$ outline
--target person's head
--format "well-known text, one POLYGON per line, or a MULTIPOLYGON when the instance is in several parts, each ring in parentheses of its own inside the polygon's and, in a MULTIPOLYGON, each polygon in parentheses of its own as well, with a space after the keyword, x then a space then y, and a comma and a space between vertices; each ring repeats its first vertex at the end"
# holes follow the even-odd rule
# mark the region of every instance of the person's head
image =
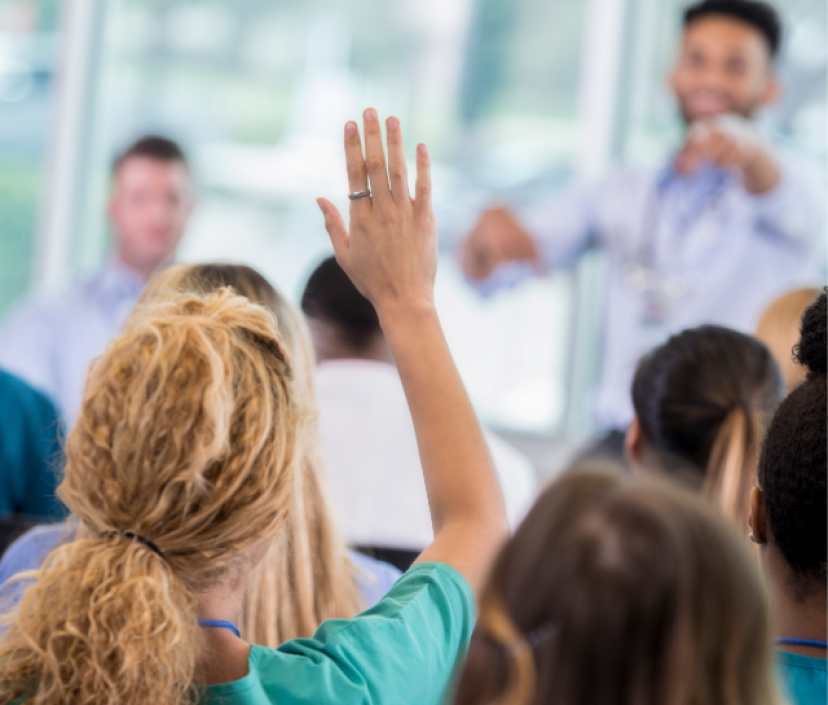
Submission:
POLYGON ((773 355, 781 369, 788 390, 792 389, 805 379, 805 368, 794 359, 793 349, 800 337, 800 322, 805 311, 819 295, 819 290, 814 288, 803 288, 788 292, 777 299, 764 311, 756 330, 756 337, 765 344, 773 355))
MULTIPOLYGON (((267 556, 251 572, 244 597, 244 607, 240 627, 244 638, 253 643, 275 648, 288 639, 311 636, 322 621, 331 618, 350 618, 364 608, 344 542, 337 530, 329 496, 318 428, 313 417, 303 425, 297 441, 290 511, 284 528, 273 543, 267 556)), ((226 287, 269 310, 275 317, 278 331, 290 356, 296 382, 296 394, 301 394, 308 409, 315 410, 314 357, 310 336, 300 313, 255 269, 242 265, 214 263, 168 267, 152 278, 142 296, 142 301, 162 300, 178 293, 210 294, 226 287)))
POLYGON ((770 352, 754 338, 723 327, 706 325, 676 334, 642 359, 634 376, 632 394, 635 417, 627 433, 626 452, 635 470, 662 472, 699 489, 741 527, 746 529, 749 490, 755 477, 759 447, 765 427, 785 391, 780 372, 770 352))
POLYGON ((329 257, 321 262, 311 275, 306 285, 301 302, 301 307, 308 320, 318 360, 337 359, 362 359, 390 361, 390 354, 374 307, 356 288, 334 257, 329 257))
POLYGON ((670 77, 671 87, 678 101, 682 117, 688 123, 730 113, 750 118, 759 107, 772 101, 779 92, 772 65, 780 47, 782 28, 776 10, 767 3, 756 0, 704 0, 685 9, 683 33, 677 58, 670 77))
POLYGON ((759 459, 758 486, 751 493, 751 529, 754 540, 760 545, 760 554, 772 574, 774 585, 798 603, 814 595, 824 608, 828 570, 826 566, 828 547, 826 543, 826 474, 828 470, 828 436, 826 410, 828 403, 826 365, 828 307, 824 291, 805 313, 802 320, 801 339, 796 350, 797 359, 806 371, 806 379, 792 391, 780 405, 769 426, 759 459))
POLYGON ((714 703, 725 705, 769 705, 776 702, 771 677, 769 618, 762 586, 744 543, 707 503, 674 485, 652 481, 636 482, 622 473, 586 467, 567 473, 544 492, 499 557, 480 601, 480 613, 455 705, 538 705, 551 701, 563 705, 644 705, 714 703))
POLYGON ((0 640, 0 700, 7 702, 35 687, 38 702, 182 703, 192 684, 201 643, 196 620, 199 595, 222 586, 239 584, 283 527, 290 508, 294 447, 304 411, 294 398, 294 381, 289 358, 269 312, 226 290, 209 296, 180 295, 141 307, 90 370, 78 422, 67 438, 65 474, 57 495, 82 522, 87 536, 55 549, 46 560, 36 582, 25 591, 15 616, 0 640))
POLYGON ((148 136, 137 141, 120 154, 114 163, 113 182, 109 205, 109 218, 116 236, 118 256, 126 264, 148 277, 162 263, 173 257, 193 208, 194 199, 192 179, 184 153, 176 143, 162 137, 148 136))

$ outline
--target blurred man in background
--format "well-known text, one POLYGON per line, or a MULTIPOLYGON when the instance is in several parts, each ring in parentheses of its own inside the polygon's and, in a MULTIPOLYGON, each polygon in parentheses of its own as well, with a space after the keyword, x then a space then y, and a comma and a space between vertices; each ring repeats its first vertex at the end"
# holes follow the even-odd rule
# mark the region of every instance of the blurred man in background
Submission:
POLYGON ((571 263, 589 247, 601 247, 608 261, 603 317, 603 363, 594 411, 595 423, 606 435, 593 450, 596 454, 621 457, 625 429, 633 417, 629 387, 639 357, 673 332, 709 321, 747 332, 752 331, 765 305, 807 276, 813 265, 817 228, 810 190, 804 179, 758 136, 750 121, 757 111, 776 97, 778 89, 773 66, 781 40, 781 24, 775 10, 765 3, 746 0, 707 0, 686 9, 681 47, 669 81, 687 129, 684 144, 659 171, 620 168, 596 185, 572 191, 518 219, 506 209, 487 210, 462 247, 462 266, 472 283, 484 293, 571 263))
POLYGON ((115 236, 115 251, 100 271, 91 279, 74 287, 58 298, 27 301, 12 313, 0 331, 0 367, 18 376, 50 397, 58 407, 70 430, 77 413, 89 365, 118 331, 152 273, 160 266, 173 259, 193 207, 193 184, 185 156, 177 144, 161 137, 151 136, 137 141, 118 158, 115 164, 108 214, 115 236))
MULTIPOLYGON (((433 531, 414 429, 404 392, 377 315, 371 303, 362 296, 332 256, 321 263, 309 279, 302 298, 302 308, 308 319, 318 361, 317 384, 320 432, 338 523, 348 543, 406 570, 432 538, 433 531)), ((537 480, 530 460, 495 435, 487 433, 486 438, 503 487, 510 524, 515 528, 528 511, 536 496, 537 480)))

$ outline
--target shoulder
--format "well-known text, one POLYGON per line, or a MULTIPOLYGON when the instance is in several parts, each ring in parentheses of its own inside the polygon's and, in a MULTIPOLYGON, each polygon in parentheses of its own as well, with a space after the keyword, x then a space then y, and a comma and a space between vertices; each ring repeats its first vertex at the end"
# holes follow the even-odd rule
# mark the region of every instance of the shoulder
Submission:
POLYGON ((49 417, 51 422, 57 418, 57 412, 51 400, 43 393, 36 389, 19 377, 0 369, 0 396, 4 403, 13 403, 15 408, 25 410, 34 410, 49 417))
POLYGON ((39 569, 48 554, 60 543, 72 540, 75 530, 65 524, 53 524, 36 526, 21 536, 12 543, 0 559, 0 584, 4 583, 15 574, 29 570, 39 569))
POLYGON ((238 686, 257 688, 266 702, 330 704, 381 702, 393 691, 396 705, 442 702, 448 690, 457 661, 467 648, 475 617, 474 597, 465 579, 448 565, 423 562, 411 568, 376 606, 349 620, 333 619, 323 623, 312 638, 292 640, 274 650, 255 646, 251 649, 249 677, 256 683, 238 681, 238 686))

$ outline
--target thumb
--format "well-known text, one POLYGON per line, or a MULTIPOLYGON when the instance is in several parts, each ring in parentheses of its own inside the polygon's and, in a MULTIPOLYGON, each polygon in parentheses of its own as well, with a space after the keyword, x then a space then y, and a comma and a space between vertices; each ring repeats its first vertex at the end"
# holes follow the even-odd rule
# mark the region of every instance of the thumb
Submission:
POLYGON ((337 208, 328 200, 321 197, 317 199, 317 203, 324 217, 324 223, 334 249, 335 255, 340 262, 346 257, 349 247, 349 235, 343 219, 337 208))

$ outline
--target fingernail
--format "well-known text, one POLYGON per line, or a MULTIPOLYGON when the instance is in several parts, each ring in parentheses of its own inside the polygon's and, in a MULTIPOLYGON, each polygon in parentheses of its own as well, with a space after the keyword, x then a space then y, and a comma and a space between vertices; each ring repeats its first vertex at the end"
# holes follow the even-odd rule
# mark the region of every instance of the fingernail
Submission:
POLYGON ((364 116, 365 120, 377 120, 377 114, 376 109, 370 108, 364 111, 364 116))
POLYGON ((324 216, 326 215, 326 211, 324 203, 321 198, 320 198, 316 201, 319 208, 323 215, 324 216))
POLYGON ((352 135, 357 131, 357 125, 354 121, 350 121, 346 123, 345 129, 347 134, 352 135))
POLYGON ((418 145, 418 150, 419 154, 425 156, 428 154, 428 150, 426 145, 422 143, 418 145))
POLYGON ((387 124, 387 128, 390 130, 395 130, 397 129, 399 125, 399 121, 394 117, 389 117, 386 124, 387 124))

